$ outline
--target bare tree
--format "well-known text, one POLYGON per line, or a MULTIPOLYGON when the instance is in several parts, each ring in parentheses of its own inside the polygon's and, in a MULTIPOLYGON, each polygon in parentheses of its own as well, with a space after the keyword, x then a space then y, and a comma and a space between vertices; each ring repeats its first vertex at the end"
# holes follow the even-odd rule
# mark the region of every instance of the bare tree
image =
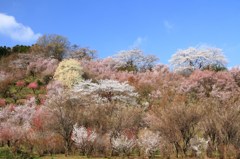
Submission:
POLYGON ((77 45, 72 45, 69 50, 67 56, 66 54, 67 58, 80 59, 84 59, 88 60, 95 59, 97 55, 96 54, 97 51, 96 50, 92 50, 87 47, 80 47, 77 45))
POLYGON ((151 127, 156 130, 159 131, 163 138, 166 139, 169 143, 173 144, 175 148, 176 156, 179 157, 179 154, 183 154, 185 157, 190 147, 190 140, 199 132, 198 125, 199 124, 202 117, 202 114, 200 110, 193 106, 186 105, 182 104, 180 104, 176 106, 171 106, 164 108, 160 108, 163 110, 159 111, 155 111, 150 115, 149 115, 147 119, 151 127))
POLYGON ((67 38, 60 35, 54 34, 45 34, 38 39, 36 44, 44 48, 47 54, 47 56, 52 56, 57 59, 60 60, 62 60, 64 55, 69 47, 70 45, 70 43, 67 38))
POLYGON ((57 97, 52 98, 48 103, 49 110, 52 116, 52 120, 49 125, 50 125, 50 128, 55 132, 62 136, 65 142, 65 146, 64 144, 65 150, 65 155, 68 156, 71 149, 72 143, 71 137, 74 127, 74 126, 78 121, 79 117, 81 116, 80 111, 81 113, 81 105, 74 99, 72 99, 70 94, 66 93, 67 94, 63 94, 57 97))

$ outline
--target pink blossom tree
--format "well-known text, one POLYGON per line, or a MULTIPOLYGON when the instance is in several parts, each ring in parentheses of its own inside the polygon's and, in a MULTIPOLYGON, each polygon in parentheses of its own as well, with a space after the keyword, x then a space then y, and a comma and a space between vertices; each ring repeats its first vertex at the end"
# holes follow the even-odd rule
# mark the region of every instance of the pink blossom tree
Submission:
POLYGON ((239 92, 239 88, 232 76, 230 72, 224 71, 226 72, 219 72, 207 71, 209 70, 203 71, 197 70, 192 73, 190 77, 185 80, 181 85, 181 91, 185 93, 189 93, 191 95, 195 95, 198 97, 213 97, 223 101, 228 99, 234 94, 238 92, 239 92))
POLYGON ((45 58, 41 57, 34 61, 30 62, 30 63, 27 67, 27 73, 29 74, 36 75, 38 74, 42 76, 53 76, 55 71, 57 67, 59 62, 58 61, 58 60, 50 58, 45 58))
POLYGON ((10 147, 12 142, 13 146, 18 146, 19 142, 24 140, 26 135, 28 134, 28 132, 31 128, 31 121, 33 117, 36 110, 35 104, 32 104, 32 101, 30 101, 25 104, 27 105, 19 106, 7 106, 3 109, 0 112, 0 122, 1 120, 0 127, 1 127, 0 132, 1 140, 3 141, 7 141, 7 142, 10 147))

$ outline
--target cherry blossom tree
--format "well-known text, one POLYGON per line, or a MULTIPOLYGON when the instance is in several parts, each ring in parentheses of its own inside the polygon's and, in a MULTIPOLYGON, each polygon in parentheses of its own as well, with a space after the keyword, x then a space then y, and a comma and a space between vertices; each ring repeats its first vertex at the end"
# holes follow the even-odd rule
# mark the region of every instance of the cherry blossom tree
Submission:
POLYGON ((33 98, 28 101, 27 101, 25 105, 19 106, 7 106, 3 109, 0 112, 0 122, 1 120, 0 127, 1 127, 0 132, 0 136, 2 141, 7 141, 8 145, 11 146, 11 144, 18 147, 18 143, 24 140, 28 133, 31 128, 31 122, 35 112, 36 112, 36 108, 35 99, 33 98))
POLYGON ((59 62, 58 61, 58 60, 51 58, 45 58, 41 57, 34 61, 31 61, 29 65, 27 67, 27 74, 37 75, 38 74, 42 76, 53 76, 54 73, 57 67, 59 62))
POLYGON ((46 88, 47 90, 47 97, 51 99, 52 98, 59 96, 63 94, 65 90, 64 86, 61 82, 57 81, 53 81, 55 80, 52 81, 48 84, 46 88))
POLYGON ((155 63, 158 59, 156 56, 152 55, 144 55, 142 50, 136 49, 131 49, 133 50, 128 50, 120 51, 117 55, 113 56, 113 58, 116 62, 117 63, 116 68, 119 70, 124 70, 137 72, 135 71, 143 71, 150 70, 154 67, 155 63))
POLYGON ((209 70, 204 71, 196 70, 190 75, 191 76, 184 81, 183 81, 180 88, 182 92, 190 94, 192 96, 196 96, 200 98, 207 97, 213 97, 223 101, 228 99, 234 94, 238 92, 239 92, 239 88, 235 81, 230 73, 226 71, 222 72, 218 72, 208 71, 209 70))
POLYGON ((230 70, 229 71, 233 77, 233 78, 238 86, 240 87, 240 66, 236 66, 238 67, 235 67, 230 70))
POLYGON ((126 156, 125 155, 129 156, 133 149, 136 144, 136 140, 133 138, 129 138, 125 135, 123 134, 119 134, 118 136, 111 139, 111 142, 113 150, 117 152, 121 155, 122 155, 126 156))
POLYGON ((115 101, 119 101, 123 103, 129 104, 136 105, 136 99, 138 95, 135 91, 134 87, 131 86, 125 82, 120 83, 120 82, 113 80, 101 80, 97 82, 99 83, 94 83, 90 80, 86 80, 88 81, 81 82, 80 84, 74 86, 73 90, 75 93, 79 93, 85 95, 91 95, 93 100, 98 101, 98 100, 103 101, 110 102, 115 101))
POLYGON ((144 151, 144 153, 145 155, 153 157, 155 152, 158 150, 159 150, 160 144, 160 137, 159 133, 155 132, 150 131, 152 130, 145 129, 141 131, 140 130, 138 137, 138 144, 144 151))
POLYGON ((81 62, 83 69, 85 73, 86 79, 105 79, 109 77, 109 75, 110 75, 117 71, 115 67, 116 66, 116 62, 110 57, 107 58, 94 60, 81 60, 81 62))
POLYGON ((226 68, 227 61, 221 49, 217 48, 206 47, 206 48, 201 47, 199 48, 190 47, 190 48, 184 50, 180 50, 175 53, 171 58, 169 61, 174 71, 177 72, 185 74, 188 74, 197 69, 201 69, 201 70, 209 68, 210 69, 220 70, 226 68))
POLYGON ((93 130, 88 129, 90 130, 88 130, 84 127, 83 126, 79 127, 75 123, 71 138, 74 142, 75 145, 80 149, 83 154, 83 155, 88 154, 90 154, 93 149, 93 145, 95 141, 98 136, 96 132, 93 130))

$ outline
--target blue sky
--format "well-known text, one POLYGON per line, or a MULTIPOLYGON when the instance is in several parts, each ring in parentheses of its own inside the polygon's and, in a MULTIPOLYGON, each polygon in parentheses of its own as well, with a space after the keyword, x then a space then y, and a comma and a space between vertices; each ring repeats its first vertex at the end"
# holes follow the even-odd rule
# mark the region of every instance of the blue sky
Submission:
POLYGON ((179 49, 185 49, 191 46, 209 45, 215 47, 222 48, 229 62, 229 67, 240 64, 240 1, 236 0, 0 0, 0 38, 0 45, 12 46, 18 44, 33 44, 40 35, 53 33, 62 35, 68 38, 72 44, 77 44, 84 47, 87 46, 98 51, 98 57, 106 57, 115 54, 121 50, 126 50, 134 47, 138 47, 148 54, 155 54, 160 58, 160 62, 167 64, 171 56, 179 49), (5 22, 5 26, 1 26, 5 22))

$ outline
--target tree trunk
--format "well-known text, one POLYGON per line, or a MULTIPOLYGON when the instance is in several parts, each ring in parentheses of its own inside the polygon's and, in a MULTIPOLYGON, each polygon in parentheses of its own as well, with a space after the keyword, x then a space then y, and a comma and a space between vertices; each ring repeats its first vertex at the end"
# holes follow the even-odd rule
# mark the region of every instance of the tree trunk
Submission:
POLYGON ((10 147, 11 145, 11 144, 10 140, 7 140, 7 146, 10 147))
POLYGON ((220 153, 220 159, 227 159, 227 146, 225 145, 221 145, 219 149, 220 153))
POLYGON ((180 145, 176 142, 175 144, 174 142, 174 146, 176 151, 176 158, 179 158, 179 153, 181 149, 180 145))
POLYGON ((237 154, 237 157, 235 158, 240 159, 240 149, 237 154))
POLYGON ((68 140, 65 140, 65 147, 64 145, 65 151, 65 156, 68 156, 70 151, 70 146, 71 148, 70 143, 68 140))

